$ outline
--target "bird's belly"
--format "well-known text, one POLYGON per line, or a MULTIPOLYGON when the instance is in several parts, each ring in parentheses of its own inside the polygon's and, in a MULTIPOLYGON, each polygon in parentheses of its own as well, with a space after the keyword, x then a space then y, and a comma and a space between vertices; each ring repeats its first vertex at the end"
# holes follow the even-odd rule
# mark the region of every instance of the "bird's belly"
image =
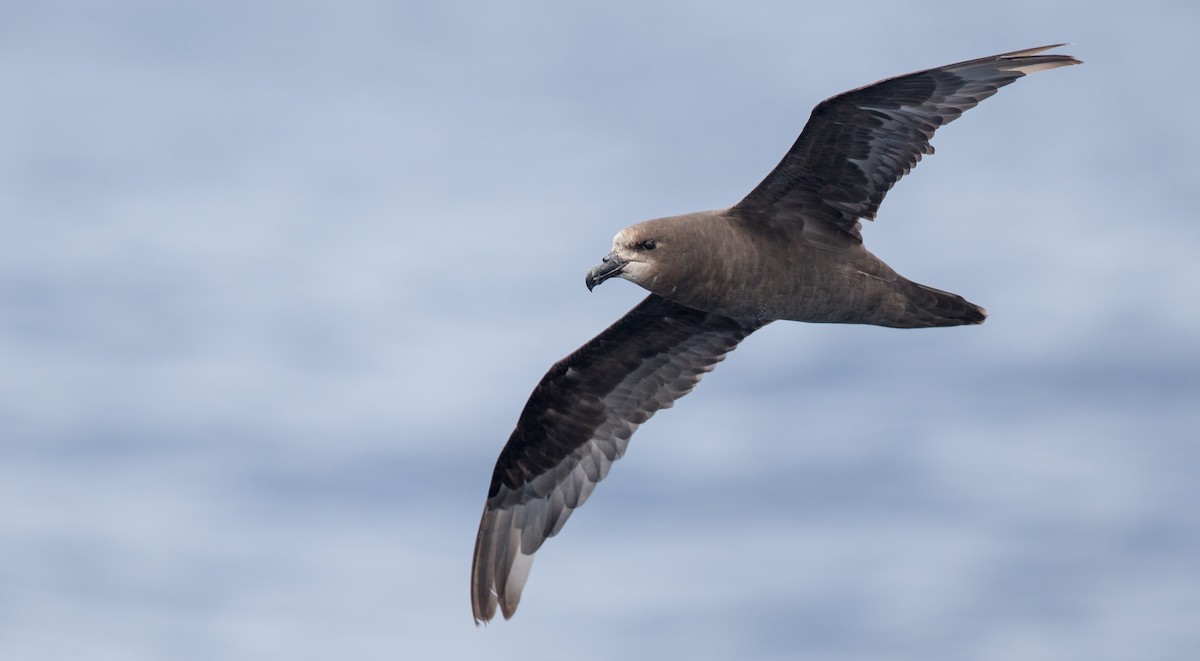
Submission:
POLYGON ((894 292, 897 275, 882 262, 855 264, 849 260, 838 260, 833 263, 810 261, 793 261, 779 265, 753 265, 742 270, 734 269, 696 281, 696 286, 683 288, 667 297, 690 307, 735 318, 791 320, 818 323, 872 323, 879 307, 894 292))

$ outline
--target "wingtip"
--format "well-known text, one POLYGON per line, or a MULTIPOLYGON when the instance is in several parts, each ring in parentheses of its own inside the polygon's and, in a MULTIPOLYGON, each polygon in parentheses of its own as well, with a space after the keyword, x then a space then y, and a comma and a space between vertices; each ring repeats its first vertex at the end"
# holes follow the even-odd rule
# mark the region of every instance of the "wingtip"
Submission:
POLYGON ((1072 44, 1065 42, 1024 49, 1003 54, 999 57, 1021 57, 1033 55, 1072 44))
POLYGON ((479 604, 473 589, 472 596, 472 610, 473 620, 476 627, 486 626, 494 616, 495 605, 479 604))
POLYGON ((1060 43, 1010 52, 996 57, 1001 60, 1014 60, 1015 66, 1004 67, 1008 70, 1018 72, 1024 75, 1029 75, 1042 71, 1060 67, 1082 64, 1083 61, 1071 55, 1061 54, 1054 54, 1038 55, 1049 50, 1069 45, 1068 43, 1060 43))
POLYGON ((471 572, 471 596, 473 617, 476 625, 486 624, 494 619, 498 610, 506 621, 515 613, 534 558, 533 549, 528 553, 522 551, 523 528, 513 526, 513 516, 524 516, 519 511, 515 514, 512 508, 494 508, 489 502, 485 507, 476 541, 471 572))

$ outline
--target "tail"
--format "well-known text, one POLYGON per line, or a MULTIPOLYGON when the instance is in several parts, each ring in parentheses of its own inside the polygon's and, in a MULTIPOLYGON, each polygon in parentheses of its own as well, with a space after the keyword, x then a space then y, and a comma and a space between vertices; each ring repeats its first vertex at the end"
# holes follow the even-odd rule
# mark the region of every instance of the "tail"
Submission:
POLYGON ((903 312, 891 323, 881 324, 893 327, 904 328, 922 328, 982 324, 988 314, 984 308, 970 302, 958 295, 909 281, 907 281, 904 293, 905 300, 903 312))

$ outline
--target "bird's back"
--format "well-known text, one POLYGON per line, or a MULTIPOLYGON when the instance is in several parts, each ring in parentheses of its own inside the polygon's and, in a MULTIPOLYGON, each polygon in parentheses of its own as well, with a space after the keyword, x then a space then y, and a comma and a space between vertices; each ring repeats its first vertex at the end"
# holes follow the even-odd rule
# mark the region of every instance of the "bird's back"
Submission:
POLYGON ((696 213, 652 222, 688 227, 682 234, 695 239, 694 244, 676 245, 672 255, 661 255, 663 275, 654 281, 638 283, 664 297, 687 306, 734 318, 802 321, 806 322, 866 324, 906 328, 961 325, 981 323, 987 313, 959 296, 912 282, 901 276, 854 239, 837 235, 834 229, 815 225, 793 231, 764 229, 745 219, 722 210, 696 213))

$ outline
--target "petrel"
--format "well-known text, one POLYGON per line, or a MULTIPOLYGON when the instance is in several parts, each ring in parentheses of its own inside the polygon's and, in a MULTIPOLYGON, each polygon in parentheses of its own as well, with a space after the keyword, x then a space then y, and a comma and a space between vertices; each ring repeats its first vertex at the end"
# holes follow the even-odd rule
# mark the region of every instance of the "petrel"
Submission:
POLYGON ((987 312, 961 296, 906 280, 862 245, 861 219, 873 220, 888 190, 932 149, 934 131, 1022 76, 1080 62, 1069 55, 1039 54, 1062 43, 962 62, 891 78, 829 98, 816 106, 798 139, 780 162, 757 187, 733 207, 645 221, 617 232, 611 252, 585 275, 588 289, 617 276, 649 290, 650 295, 606 330, 551 367, 533 391, 496 462, 474 550, 470 595, 476 624, 493 619, 498 605, 506 620, 515 612, 535 553, 585 501, 623 452, 635 428, 688 392, 744 338, 775 319, 917 328, 982 324, 987 312))

